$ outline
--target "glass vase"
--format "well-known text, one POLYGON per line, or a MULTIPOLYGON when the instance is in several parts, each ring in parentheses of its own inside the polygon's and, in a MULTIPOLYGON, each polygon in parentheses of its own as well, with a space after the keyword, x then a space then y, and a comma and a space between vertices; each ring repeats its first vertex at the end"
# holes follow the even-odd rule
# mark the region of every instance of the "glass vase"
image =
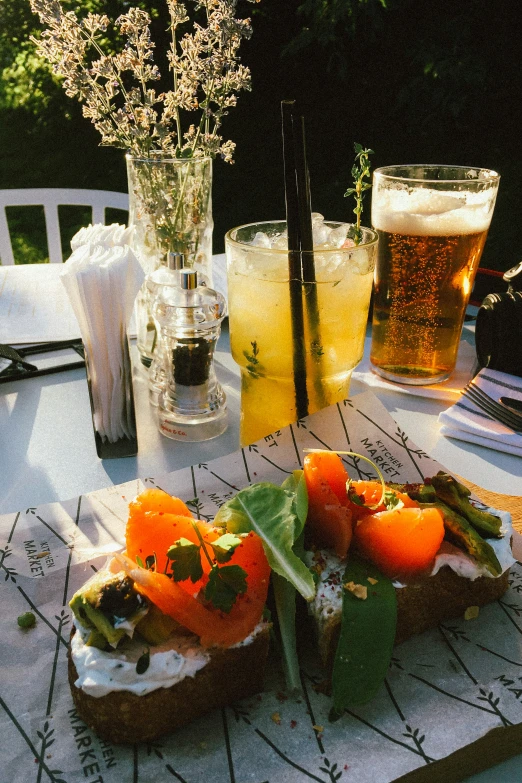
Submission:
MULTIPOLYGON (((213 229, 211 192, 212 186, 212 160, 208 158, 197 158, 185 159, 168 156, 163 153, 151 153, 150 157, 138 158, 126 155, 129 192, 129 224, 133 227, 132 246, 146 274, 151 274, 165 259, 169 251, 183 253, 185 257, 185 266, 193 268, 204 275, 212 285, 212 233, 213 229)), ((156 331, 151 312, 150 297, 145 283, 136 300, 137 343, 142 363, 149 368, 153 357, 156 341, 156 331)))

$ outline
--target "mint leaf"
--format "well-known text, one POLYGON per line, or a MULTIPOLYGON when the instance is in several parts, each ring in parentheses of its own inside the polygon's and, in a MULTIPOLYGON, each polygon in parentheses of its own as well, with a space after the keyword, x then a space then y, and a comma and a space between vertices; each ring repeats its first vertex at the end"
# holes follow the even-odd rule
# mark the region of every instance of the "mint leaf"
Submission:
POLYGON ((205 599, 211 603, 215 608, 229 614, 236 601, 238 595, 244 594, 247 589, 246 577, 247 573, 238 565, 222 566, 221 568, 214 566, 209 573, 209 581, 206 586, 204 592, 205 599))
POLYGON ((203 575, 203 571, 201 563, 200 546, 192 542, 185 538, 180 538, 167 550, 167 557, 172 561, 172 569, 175 582, 182 581, 190 578, 193 583, 197 582, 203 575))
POLYGON ((225 563, 230 560, 236 548, 241 542, 240 538, 230 533, 226 533, 214 541, 210 543, 215 556, 218 563, 225 563))
POLYGON ((269 564, 274 571, 290 581, 307 601, 312 600, 315 594, 315 586, 310 571, 293 550, 294 543, 301 526, 301 520, 297 513, 298 507, 302 507, 302 502, 298 502, 296 494, 268 482, 262 482, 243 489, 233 498, 220 507, 214 524, 224 524, 227 530, 236 534, 254 531, 261 539, 269 564))

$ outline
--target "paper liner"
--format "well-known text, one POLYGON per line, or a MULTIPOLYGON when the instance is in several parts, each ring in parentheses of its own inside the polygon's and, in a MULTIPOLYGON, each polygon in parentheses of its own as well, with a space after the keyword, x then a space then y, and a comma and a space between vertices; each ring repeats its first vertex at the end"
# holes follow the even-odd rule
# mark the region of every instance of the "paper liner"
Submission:
MULTIPOLYGON (((328 723, 329 699, 314 689, 323 676, 312 643, 301 652, 303 693, 288 696, 276 654, 269 663, 265 693, 211 714, 149 746, 119 747, 100 741, 75 714, 67 682, 66 657, 71 620, 67 599, 104 561, 107 553, 123 546, 128 501, 145 486, 156 485, 197 503, 201 517, 211 517, 224 501, 247 483, 268 479, 280 483, 302 460, 302 447, 350 448, 377 457, 388 479, 416 481, 442 467, 417 448, 370 392, 318 413, 239 452, 154 479, 135 481, 71 500, 0 517, 0 554, 2 603, 0 643, 0 688, 2 751, 0 780, 15 783, 31 781, 120 783, 124 781, 249 782, 389 783, 408 773, 423 779, 455 781, 449 772, 438 778, 436 760, 446 759, 497 727, 507 735, 522 724, 522 567, 513 566, 509 590, 502 600, 482 609, 477 621, 452 620, 396 648, 385 686, 368 706, 348 713, 336 723, 328 723), (16 617, 29 609, 37 615, 36 627, 25 632, 17 627, 16 617)), ((503 756, 482 757, 478 750, 472 753, 476 770, 503 756)), ((365 477, 366 465, 351 461, 350 474, 365 477)))

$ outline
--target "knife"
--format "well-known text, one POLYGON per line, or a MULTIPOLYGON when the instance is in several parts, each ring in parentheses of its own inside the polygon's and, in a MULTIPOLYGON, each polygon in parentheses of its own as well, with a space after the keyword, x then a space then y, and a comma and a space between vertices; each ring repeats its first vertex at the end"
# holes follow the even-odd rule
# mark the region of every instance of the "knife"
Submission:
POLYGON ((519 414, 522 414, 522 400, 517 399, 508 397, 502 397, 498 400, 501 404, 519 414))

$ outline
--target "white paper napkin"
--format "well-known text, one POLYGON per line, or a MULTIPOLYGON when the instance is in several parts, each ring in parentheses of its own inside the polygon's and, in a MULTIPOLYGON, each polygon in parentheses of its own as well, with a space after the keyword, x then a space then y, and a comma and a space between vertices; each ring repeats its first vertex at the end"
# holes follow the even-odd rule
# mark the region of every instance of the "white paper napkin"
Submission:
POLYGON ((120 224, 112 224, 107 226, 103 224, 92 224, 82 228, 73 236, 71 243, 71 249, 74 251, 80 247, 89 244, 93 246, 101 245, 107 248, 118 246, 129 245, 131 238, 133 229, 120 224))
MULTIPOLYGON (((440 431, 443 435, 466 441, 522 457, 522 434, 516 432, 495 420, 468 400, 463 398, 438 416, 442 426, 440 431)), ((503 396, 511 397, 522 401, 522 378, 485 368, 475 377, 475 382, 483 391, 496 400, 503 396)))
POLYGON ((126 348, 127 332, 135 298, 144 278, 144 274, 136 256, 127 244, 109 247, 104 244, 94 245, 89 242, 79 246, 64 265, 61 277, 77 318, 85 350, 90 376, 94 425, 102 439, 107 438, 112 444, 123 437, 134 437, 135 433, 131 409, 128 402, 131 379, 131 369, 126 348))
POLYGON ((363 382, 370 387, 399 392, 412 396, 416 396, 454 401, 460 396, 462 388, 469 382, 473 375, 473 371, 476 360, 475 348, 466 342, 461 340, 459 348, 456 367, 448 380, 441 383, 423 386, 416 386, 391 382, 386 380, 373 372, 370 365, 370 345, 371 337, 366 337, 364 358, 352 374, 352 379, 363 382))

